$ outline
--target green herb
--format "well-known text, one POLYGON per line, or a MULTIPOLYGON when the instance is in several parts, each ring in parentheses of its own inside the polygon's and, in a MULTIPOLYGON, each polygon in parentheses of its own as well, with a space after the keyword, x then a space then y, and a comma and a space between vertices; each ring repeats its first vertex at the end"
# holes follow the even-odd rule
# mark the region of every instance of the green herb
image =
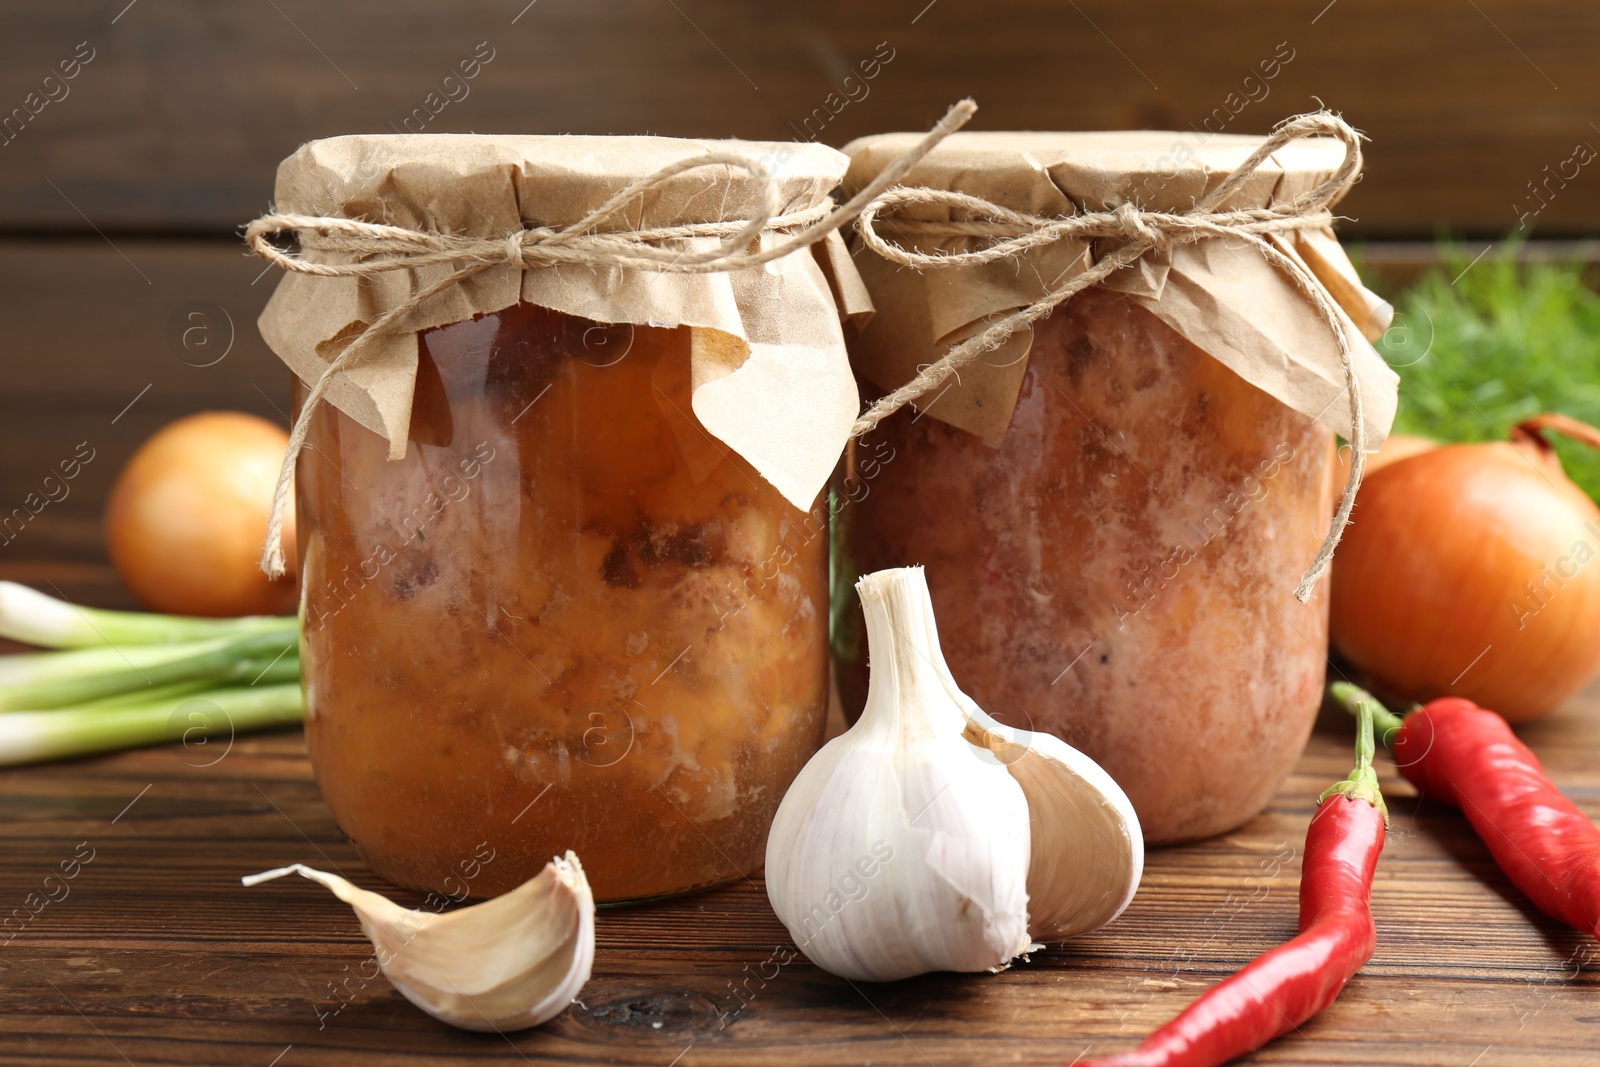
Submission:
MULTIPOLYGON (((1510 245, 1475 262, 1457 246, 1444 246, 1444 267, 1426 273, 1396 301, 1396 322, 1376 347, 1401 377, 1396 431, 1451 441, 1502 440, 1511 425, 1542 411, 1557 411, 1600 426, 1600 296, 1586 284, 1582 262, 1515 263, 1516 244, 1510 245)), ((1569 476, 1592 497, 1600 499, 1600 453, 1560 438, 1551 438, 1569 476)))
POLYGON ((0 637, 47 648, 87 648, 110 645, 151 645, 178 642, 188 642, 268 631, 294 631, 295 619, 275 616, 250 616, 226 619, 199 618, 91 608, 68 603, 14 582, 0 580, 0 637))
POLYGON ((297 636, 292 629, 275 633, 269 632, 160 646, 117 646, 28 654, 0 659, 0 713, 13 710, 34 710, 71 706, 148 688, 204 679, 219 684, 241 681, 248 683, 282 658, 297 659, 297 636))
POLYGON ((205 690, 191 697, 144 699, 132 696, 119 706, 71 707, 41 711, 18 711, 0 715, 0 766, 82 756, 125 748, 167 742, 196 743, 199 738, 219 735, 231 738, 237 733, 299 722, 303 714, 302 694, 298 682, 270 685, 234 686, 205 690))
POLYGON ((0 656, 0 766, 83 755, 179 739, 190 745, 206 737, 297 722, 302 716, 297 620, 291 616, 214 620, 81 608, 11 582, 0 582, 0 637, 63 650, 0 656))

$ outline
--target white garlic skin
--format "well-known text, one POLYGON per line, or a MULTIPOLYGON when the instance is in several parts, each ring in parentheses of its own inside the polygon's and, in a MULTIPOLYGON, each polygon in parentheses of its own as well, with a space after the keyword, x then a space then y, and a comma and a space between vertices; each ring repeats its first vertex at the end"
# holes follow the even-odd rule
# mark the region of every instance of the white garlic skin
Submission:
POLYGON ((766 871, 769 900, 803 953, 830 973, 854 980, 887 981, 935 971, 998 970, 1029 948, 1027 883, 1030 849, 1029 811, 1022 789, 996 757, 962 738, 966 715, 945 689, 934 664, 940 658, 921 567, 876 572, 857 583, 868 627, 871 672, 865 709, 855 726, 826 745, 801 771, 779 807, 767 842, 766 871))
POLYGON ((1022 788, 1029 804, 1032 841, 1028 884, 1030 933, 1038 941, 1061 940, 1097 929, 1118 918, 1132 900, 1141 881, 1144 862, 1144 842, 1138 817, 1124 791, 1096 761, 1052 734, 1017 729, 996 721, 960 690, 935 641, 933 661, 941 682, 968 720, 964 732, 968 739, 996 756, 1022 788))
POLYGON ((354 909, 364 932, 372 942, 378 967, 399 993, 430 1016, 462 1029, 502 1033, 539 1025, 567 1010, 590 976, 594 955, 594 901, 578 856, 571 851, 553 860, 538 875, 504 895, 447 913, 406 909, 339 876, 297 864, 242 878, 246 886, 297 873, 327 888, 354 909))

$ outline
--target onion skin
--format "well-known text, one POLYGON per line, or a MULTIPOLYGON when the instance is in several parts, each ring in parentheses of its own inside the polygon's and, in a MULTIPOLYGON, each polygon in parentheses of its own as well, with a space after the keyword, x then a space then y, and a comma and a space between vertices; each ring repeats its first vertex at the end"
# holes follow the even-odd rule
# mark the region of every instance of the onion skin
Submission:
POLYGON ((1442 446, 1390 464, 1363 482, 1350 526, 1339 545, 1331 580, 1331 638, 1340 654, 1402 695, 1418 700, 1457 695, 1498 710, 1509 722, 1524 721, 1546 713, 1582 687, 1600 668, 1600 508, 1567 479, 1548 444, 1537 433, 1541 426, 1568 427, 1569 421, 1547 416, 1518 426, 1509 442, 1442 446))
MULTIPOLYGON (((1390 464, 1433 449, 1439 446, 1439 442, 1429 438, 1397 433, 1388 436, 1377 452, 1367 454, 1364 477, 1369 477, 1390 464)), ((1339 449, 1339 470, 1341 486, 1348 471, 1348 444, 1339 449)))
POLYGON ((108 552, 121 579, 146 607, 162 613, 216 617, 282 613, 295 609, 299 588, 294 575, 294 534, 292 512, 282 535, 290 571, 282 580, 270 580, 258 568, 273 492, 287 439, 286 431, 263 419, 240 412, 203 412, 171 422, 140 446, 119 474, 106 504, 105 529, 108 552))

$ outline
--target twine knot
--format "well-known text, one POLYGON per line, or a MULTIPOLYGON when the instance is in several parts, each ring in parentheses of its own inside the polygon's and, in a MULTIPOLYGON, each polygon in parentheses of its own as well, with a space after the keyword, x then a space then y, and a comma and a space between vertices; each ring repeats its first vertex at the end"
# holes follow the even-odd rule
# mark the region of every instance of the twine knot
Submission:
POLYGON ((520 263, 524 253, 524 239, 529 230, 519 230, 508 234, 505 240, 505 246, 503 263, 508 264, 520 263))
POLYGON ((1170 245, 1165 231, 1151 227, 1145 221, 1143 213, 1131 202, 1125 201, 1115 209, 1114 215, 1124 235, 1130 239, 1146 244, 1157 250, 1164 250, 1170 245))

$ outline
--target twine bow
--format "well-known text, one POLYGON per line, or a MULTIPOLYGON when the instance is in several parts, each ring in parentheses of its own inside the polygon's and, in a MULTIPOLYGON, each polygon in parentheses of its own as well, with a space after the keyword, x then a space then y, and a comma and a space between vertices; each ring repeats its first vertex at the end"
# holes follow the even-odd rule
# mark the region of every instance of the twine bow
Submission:
POLYGON ((965 124, 977 108, 970 99, 952 106, 937 125, 841 207, 828 202, 780 216, 781 192, 777 179, 761 161, 733 151, 710 151, 672 164, 627 186, 577 222, 565 227, 527 227, 491 238, 429 232, 335 216, 270 213, 249 223, 244 238, 255 253, 288 271, 322 277, 370 277, 388 271, 449 264, 456 268, 436 282, 415 290, 405 301, 377 316, 320 374, 296 417, 275 491, 261 566, 274 579, 285 572, 280 542, 295 461, 304 446, 315 409, 325 397, 336 375, 362 362, 377 337, 403 327, 408 316, 434 296, 489 268, 508 265, 532 270, 566 263, 670 273, 707 273, 746 270, 783 257, 811 245, 852 222, 942 139, 965 124), (761 206, 749 219, 652 228, 599 231, 598 227, 644 194, 687 170, 721 164, 744 172, 763 183, 761 206), (693 238, 722 238, 716 246, 695 251, 673 245, 693 238), (354 258, 349 263, 327 263, 305 258, 305 253, 340 253, 354 258), (278 247, 272 238, 289 233, 299 236, 299 254, 278 247), (787 233, 785 238, 762 250, 756 239, 765 232, 787 233))
POLYGON ((856 226, 865 246, 893 263, 920 270, 991 263, 1066 239, 1120 241, 1084 271, 1050 288, 1041 299, 994 322, 980 333, 956 345, 914 377, 873 404, 852 426, 852 437, 860 437, 902 406, 932 391, 982 355, 1003 345, 1010 337, 1049 315, 1057 306, 1154 249, 1163 250, 1212 238, 1243 239, 1290 278, 1332 329, 1349 396, 1352 458, 1349 476, 1329 531, 1294 593, 1304 603, 1328 565, 1348 519, 1365 468, 1366 425, 1349 341, 1331 297, 1300 263, 1275 247, 1266 235, 1327 227, 1332 222, 1331 205, 1357 180, 1362 166, 1360 135, 1335 113, 1320 111, 1287 119, 1209 195, 1184 212, 1148 211, 1126 202, 1111 210, 1048 218, 1014 210, 962 192, 921 188, 892 188, 875 198, 861 213, 856 226), (1275 151, 1296 140, 1317 136, 1333 136, 1345 145, 1345 157, 1331 177, 1292 201, 1261 208, 1219 210, 1275 151), (964 218, 952 221, 893 220, 890 224, 903 236, 989 238, 989 243, 968 252, 922 251, 887 240, 876 230, 881 220, 912 204, 945 208, 964 218))

